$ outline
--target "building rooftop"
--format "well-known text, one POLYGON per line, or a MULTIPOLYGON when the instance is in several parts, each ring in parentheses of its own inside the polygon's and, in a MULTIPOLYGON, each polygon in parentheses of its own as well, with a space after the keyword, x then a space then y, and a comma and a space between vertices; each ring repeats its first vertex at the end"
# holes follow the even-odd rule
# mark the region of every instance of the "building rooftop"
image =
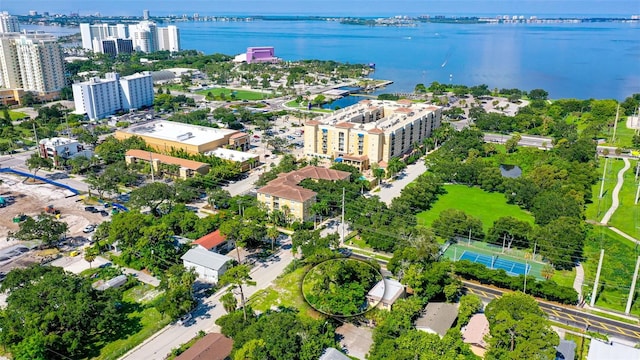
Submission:
POLYGON ((474 314, 471 318, 466 326, 461 330, 462 334, 463 341, 466 343, 476 345, 481 347, 486 348, 487 344, 484 339, 484 336, 489 333, 489 324, 487 319, 484 314, 474 314))
POLYGON ((326 348, 320 357, 319 360, 349 360, 350 358, 343 353, 338 350, 338 349, 331 347, 327 348, 326 348))
POLYGON ((210 333, 205 336, 192 345, 191 347, 175 358, 175 360, 224 360, 228 358, 231 353, 233 345, 233 340, 230 339, 219 333, 210 333))
POLYGON ((313 166, 307 166, 301 169, 278 175, 278 178, 271 181, 265 186, 257 190, 256 192, 300 202, 304 202, 316 196, 315 192, 297 185, 302 181, 309 178, 319 180, 328 180, 332 181, 349 179, 352 173, 336 170, 313 166))
POLYGON ((213 128, 194 125, 162 120, 158 120, 137 126, 133 126, 125 129, 117 130, 134 135, 152 137, 165 140, 179 142, 191 145, 200 146, 218 140, 225 138, 223 137, 239 132, 236 130, 218 128, 213 128))
POLYGON ((640 359, 640 350, 632 347, 613 342, 606 342, 596 339, 592 339, 589 349, 587 359, 590 360, 615 359, 640 359))
POLYGON ((442 303, 433 302, 428 304, 423 311, 423 315, 418 318, 415 323, 416 329, 421 330, 428 331, 444 336, 451 327, 457 318, 458 312, 456 304, 442 303))
POLYGON ((181 259, 203 267, 217 271, 223 267, 226 262, 233 261, 233 259, 227 256, 212 252, 200 247, 195 247, 197 248, 191 249, 184 254, 181 259))
POLYGON ((441 107, 413 102, 409 100, 392 101, 374 100, 364 100, 356 104, 336 111, 321 118, 305 123, 309 125, 330 126, 341 128, 349 128, 371 133, 391 133, 404 126, 405 123, 433 112, 437 111, 441 107))
MULTIPOLYGON (((572 341, 564 340, 560 340, 559 346, 556 346, 556 359, 561 360, 570 360, 575 358, 576 343, 572 341)), ((640 358, 640 354, 639 355, 640 358)))
POLYGON ((178 166, 196 171, 204 167, 208 167, 211 165, 204 163, 175 157, 152 152, 148 151, 135 149, 131 149, 126 152, 125 155, 146 161, 157 160, 164 164, 173 165, 178 165, 178 166))
POLYGON ((75 143, 79 142, 78 141, 73 139, 62 137, 56 137, 52 138, 49 138, 43 139, 39 141, 39 144, 47 146, 60 146, 75 143))
POLYGON ((193 242, 193 243, 201 246, 207 250, 210 250, 226 241, 226 236, 222 235, 219 229, 215 231, 201 237, 193 242))
POLYGON ((404 285, 397 281, 392 279, 385 278, 377 283, 372 289, 368 292, 367 297, 375 301, 382 301, 388 303, 393 303, 403 294, 404 290, 404 285))
POLYGON ((126 76, 122 76, 121 79, 130 80, 147 77, 151 76, 151 72, 147 71, 143 71, 145 72, 141 72, 126 76))
POLYGON ((238 162, 244 162, 249 160, 253 158, 258 159, 259 155, 239 151, 230 149, 222 148, 218 148, 211 151, 206 152, 205 155, 212 156, 227 160, 238 162))

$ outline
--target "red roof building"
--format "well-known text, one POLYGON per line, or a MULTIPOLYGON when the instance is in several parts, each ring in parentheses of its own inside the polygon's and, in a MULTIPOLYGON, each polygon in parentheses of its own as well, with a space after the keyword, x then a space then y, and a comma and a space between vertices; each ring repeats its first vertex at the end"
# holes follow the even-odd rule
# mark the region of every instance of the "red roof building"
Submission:
POLYGON ((220 229, 213 232, 203 236, 192 243, 196 244, 210 251, 214 251, 226 242, 226 236, 220 233, 220 229))

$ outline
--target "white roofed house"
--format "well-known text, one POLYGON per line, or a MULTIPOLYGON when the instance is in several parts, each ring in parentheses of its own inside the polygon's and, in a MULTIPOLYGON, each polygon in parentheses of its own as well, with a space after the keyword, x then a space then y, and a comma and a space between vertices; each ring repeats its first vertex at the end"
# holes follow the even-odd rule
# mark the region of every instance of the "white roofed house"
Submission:
POLYGON ((216 283, 219 281, 219 277, 226 271, 229 266, 229 262, 234 260, 230 257, 209 251, 201 247, 197 247, 192 249, 191 249, 181 257, 185 268, 193 268, 197 274, 198 278, 206 282, 212 283, 216 283))
POLYGON ((370 307, 371 306, 390 311, 393 305, 397 299, 404 297, 405 293, 405 287, 399 282, 395 280, 385 278, 377 283, 368 293, 366 297, 370 307))

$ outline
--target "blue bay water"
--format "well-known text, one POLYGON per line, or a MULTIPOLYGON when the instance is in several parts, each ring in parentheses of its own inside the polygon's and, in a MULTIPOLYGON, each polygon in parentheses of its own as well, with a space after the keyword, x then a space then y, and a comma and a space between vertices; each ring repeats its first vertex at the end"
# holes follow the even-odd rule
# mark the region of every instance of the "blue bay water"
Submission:
POLYGON ((285 60, 316 59, 335 60, 354 63, 376 63, 376 71, 373 77, 395 81, 387 91, 411 91, 417 82, 428 84, 434 81, 469 85, 486 84, 491 88, 519 88, 525 90, 540 88, 547 90, 552 98, 611 98, 622 99, 631 94, 640 92, 640 23, 548 24, 420 24, 415 27, 375 27, 348 25, 325 21, 254 21, 250 22, 185 22, 175 24, 180 28, 182 49, 196 49, 208 53, 239 54, 251 46, 274 46, 277 56, 285 60))
MULTIPOLYGON (((634 93, 640 93, 640 23, 524 24, 420 24, 415 27, 373 27, 342 24, 324 21, 255 21, 251 22, 179 22, 182 49, 196 49, 208 54, 217 52, 233 55, 243 52, 250 46, 275 46, 276 55, 286 60, 313 59, 335 60, 354 63, 376 63, 376 70, 372 77, 395 81, 386 91, 409 92, 418 83, 428 84, 434 81, 469 85, 486 84, 491 88, 519 88, 525 90, 540 88, 547 90, 552 98, 615 98, 621 100, 634 93)), ((41 30, 54 31, 60 35, 77 32, 78 28, 26 27, 41 30)))

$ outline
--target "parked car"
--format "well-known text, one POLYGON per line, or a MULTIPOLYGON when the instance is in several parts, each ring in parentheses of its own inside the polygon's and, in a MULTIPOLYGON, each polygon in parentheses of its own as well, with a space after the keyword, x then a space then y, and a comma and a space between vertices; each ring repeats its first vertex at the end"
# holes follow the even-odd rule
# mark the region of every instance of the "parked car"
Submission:
POLYGON ((192 316, 189 312, 181 317, 180 318, 177 322, 178 325, 183 325, 187 323, 188 321, 192 319, 192 316))
POLYGON ((93 206, 87 206, 84 208, 84 212, 85 211, 93 213, 97 213, 100 211, 93 206))
POLYGON ((106 217, 110 214, 106 211, 104 210, 103 210, 100 211, 101 216, 106 217))
POLYGON ((90 233, 94 231, 95 229, 95 225, 91 224, 87 225, 83 230, 84 233, 90 233))

